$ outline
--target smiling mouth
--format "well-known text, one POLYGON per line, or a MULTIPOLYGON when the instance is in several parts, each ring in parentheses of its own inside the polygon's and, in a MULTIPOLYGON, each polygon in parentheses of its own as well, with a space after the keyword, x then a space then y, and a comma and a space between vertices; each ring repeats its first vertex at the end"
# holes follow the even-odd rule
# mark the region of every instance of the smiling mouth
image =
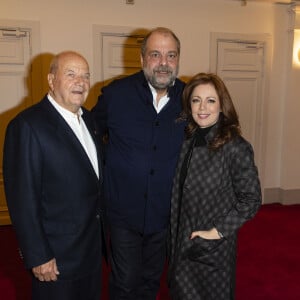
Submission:
POLYGON ((74 94, 82 95, 83 93, 83 91, 72 91, 73 95, 74 94))
POLYGON ((198 117, 201 119, 205 119, 210 116, 209 115, 209 114, 198 114, 198 117))
POLYGON ((158 73, 159 74, 168 74, 172 71, 166 66, 161 66, 159 67, 155 69, 154 68, 154 72, 158 73))

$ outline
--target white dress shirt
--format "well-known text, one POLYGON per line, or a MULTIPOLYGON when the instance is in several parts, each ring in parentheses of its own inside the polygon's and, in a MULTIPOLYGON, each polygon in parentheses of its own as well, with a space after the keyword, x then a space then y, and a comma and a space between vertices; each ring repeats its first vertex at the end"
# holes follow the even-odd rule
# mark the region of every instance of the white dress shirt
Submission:
POLYGON ((168 102, 170 98, 169 97, 167 93, 165 96, 161 97, 159 101, 157 103, 156 97, 157 99, 157 93, 154 87, 149 83, 148 83, 153 96, 153 105, 157 113, 159 113, 162 109, 168 102))
POLYGON ((96 147, 83 119, 82 118, 82 109, 80 108, 76 114, 64 108, 60 105, 48 94, 48 98, 50 102, 54 107, 60 114, 71 128, 81 144, 90 160, 91 163, 99 179, 99 174, 97 154, 96 147))

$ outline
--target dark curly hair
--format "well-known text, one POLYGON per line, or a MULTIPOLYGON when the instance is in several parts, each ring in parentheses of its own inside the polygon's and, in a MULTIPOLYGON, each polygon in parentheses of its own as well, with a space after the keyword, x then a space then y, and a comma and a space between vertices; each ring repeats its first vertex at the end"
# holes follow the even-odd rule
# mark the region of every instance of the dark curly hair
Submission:
POLYGON ((223 81, 216 74, 210 73, 199 73, 189 80, 184 89, 182 98, 183 110, 181 114, 180 119, 187 120, 186 134, 188 138, 191 137, 199 126, 192 117, 191 106, 191 96, 195 88, 200 85, 210 84, 214 87, 219 98, 221 111, 218 123, 219 123, 216 134, 212 141, 211 140, 208 147, 212 150, 217 150, 226 143, 241 135, 241 130, 238 115, 235 109, 230 95, 223 81))

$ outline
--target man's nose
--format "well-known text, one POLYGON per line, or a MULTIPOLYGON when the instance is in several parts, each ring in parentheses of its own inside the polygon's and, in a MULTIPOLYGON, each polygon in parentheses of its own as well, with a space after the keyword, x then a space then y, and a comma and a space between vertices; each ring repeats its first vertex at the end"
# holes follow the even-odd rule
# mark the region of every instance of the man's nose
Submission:
POLYGON ((168 62, 167 55, 161 55, 160 60, 160 65, 166 65, 168 62))
POLYGON ((83 85, 85 81, 85 79, 81 76, 76 76, 75 79, 75 83, 79 85, 83 85))

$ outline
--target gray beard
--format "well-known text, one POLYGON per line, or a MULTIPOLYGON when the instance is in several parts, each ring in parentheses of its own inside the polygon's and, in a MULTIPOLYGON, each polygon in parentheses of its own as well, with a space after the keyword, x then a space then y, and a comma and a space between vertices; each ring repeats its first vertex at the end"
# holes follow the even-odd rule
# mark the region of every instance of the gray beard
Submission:
POLYGON ((177 76, 172 74, 168 81, 163 83, 157 82, 155 75, 149 76, 145 73, 144 73, 147 80, 155 89, 160 90, 164 90, 174 85, 174 82, 177 76))

